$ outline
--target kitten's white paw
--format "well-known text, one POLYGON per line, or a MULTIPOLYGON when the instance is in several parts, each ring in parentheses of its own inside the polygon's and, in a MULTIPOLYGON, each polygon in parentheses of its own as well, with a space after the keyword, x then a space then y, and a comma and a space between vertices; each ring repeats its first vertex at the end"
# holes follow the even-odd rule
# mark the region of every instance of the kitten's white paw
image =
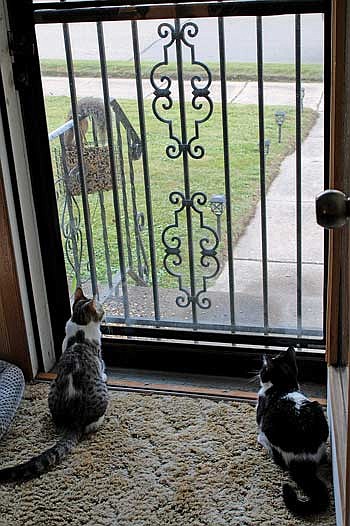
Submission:
POLYGON ((272 452, 270 443, 266 436, 263 432, 260 432, 257 439, 258 443, 266 449, 271 455, 271 451, 272 452))
POLYGON ((104 373, 102 373, 101 377, 103 382, 107 382, 107 375, 104 373))
POLYGON ((96 431, 102 424, 104 420, 105 416, 106 415, 102 415, 97 421, 93 422, 87 426, 85 428, 85 433, 90 433, 96 431))

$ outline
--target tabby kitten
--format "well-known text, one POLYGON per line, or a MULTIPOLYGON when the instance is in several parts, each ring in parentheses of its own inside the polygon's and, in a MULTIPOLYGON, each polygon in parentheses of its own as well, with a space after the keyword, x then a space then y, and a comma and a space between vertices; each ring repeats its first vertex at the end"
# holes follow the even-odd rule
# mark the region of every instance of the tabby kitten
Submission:
POLYGON ((265 447, 278 465, 284 469, 288 470, 292 478, 309 499, 303 500, 298 497, 294 488, 289 484, 283 484, 283 496, 285 504, 290 511, 302 515, 323 511, 328 507, 329 499, 327 488, 324 482, 317 477, 318 466, 326 455, 326 443, 328 436, 328 425, 321 405, 315 401, 311 401, 300 392, 297 377, 298 373, 294 348, 290 346, 286 351, 273 358, 265 356, 260 373, 261 388, 258 395, 257 422, 259 429, 258 442, 265 447))
POLYGON ((100 324, 104 313, 102 307, 97 301, 85 297, 80 287, 76 289, 71 319, 66 323, 66 334, 63 344, 63 353, 57 365, 57 377, 51 384, 48 399, 48 404, 53 420, 58 428, 62 431, 62 437, 55 445, 39 455, 22 464, 0 470, 0 482, 20 481, 39 476, 60 462, 73 448, 81 439, 84 434, 94 431, 102 424, 108 403, 108 394, 103 362, 101 356, 101 339, 100 324))

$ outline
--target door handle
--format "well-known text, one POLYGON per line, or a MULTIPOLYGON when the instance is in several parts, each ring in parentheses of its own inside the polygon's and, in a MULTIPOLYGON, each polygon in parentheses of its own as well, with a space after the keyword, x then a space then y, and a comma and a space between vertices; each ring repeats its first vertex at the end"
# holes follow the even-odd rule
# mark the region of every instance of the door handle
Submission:
POLYGON ((350 198, 348 197, 342 192, 338 190, 330 189, 318 194, 316 198, 316 213, 317 223, 321 226, 328 229, 333 229, 340 228, 346 224, 350 217, 350 198))

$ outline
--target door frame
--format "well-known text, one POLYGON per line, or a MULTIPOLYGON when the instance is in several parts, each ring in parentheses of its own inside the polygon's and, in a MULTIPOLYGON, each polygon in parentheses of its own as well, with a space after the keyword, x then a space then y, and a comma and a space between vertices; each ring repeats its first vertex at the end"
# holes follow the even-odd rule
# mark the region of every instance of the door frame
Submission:
MULTIPOLYGON (((333 475, 337 521, 337 526, 350 526, 350 381, 349 377, 350 367, 350 234, 349 225, 330 232, 329 255, 327 324, 326 329, 326 354, 328 366, 328 412, 331 436, 333 464, 333 475)), ((350 0, 332 0, 332 53, 331 110, 330 161, 330 187, 343 191, 346 195, 350 195, 350 15, 350 0)))
MULTIPOLYGON (((12 255, 16 264, 21 294, 20 299, 22 306, 26 326, 28 351, 31 357, 32 371, 27 370, 27 378, 34 376, 39 369, 50 370, 56 361, 54 334, 51 328, 57 318, 59 325, 61 307, 56 308, 56 312, 50 312, 48 297, 50 292, 44 272, 44 255, 39 237, 38 216, 33 197, 33 181, 49 176, 39 165, 41 155, 40 149, 44 150, 45 141, 40 141, 39 119, 36 119, 35 108, 31 105, 24 111, 26 97, 38 97, 35 92, 36 86, 21 86, 27 90, 26 96, 22 91, 20 83, 16 81, 17 66, 15 52, 11 45, 13 35, 8 6, 18 11, 18 4, 0 0, 0 70, 2 95, 1 114, 5 137, 1 137, 1 147, 6 198, 14 251, 12 255), (31 114, 33 123, 37 122, 38 126, 32 125, 32 141, 28 140, 28 125, 24 114, 31 114), (33 146, 36 142, 37 153, 33 158, 33 146)), ((33 70, 31 51, 32 46, 24 39, 18 53, 29 69, 33 70)), ((31 2, 27 0, 23 4, 23 17, 29 16, 31 9, 31 2)), ((53 214, 46 206, 46 197, 43 197, 43 206, 49 217, 53 214)), ((54 270, 59 260, 59 254, 51 259, 54 270)), ((15 297, 7 298, 8 308, 15 301, 15 297)), ((64 331, 64 325, 60 327, 61 335, 64 331)), ((13 305, 14 312, 18 307, 13 305)), ((64 315, 68 318, 67 310, 64 315)))
POLYGON ((70 316, 70 305, 56 203, 55 189, 52 183, 53 177, 40 73, 40 67, 36 43, 31 0, 22 0, 19 13, 18 3, 10 0, 0 0, 3 14, 2 43, 4 59, 2 65, 4 69, 4 85, 16 172, 16 184, 18 188, 31 281, 26 284, 33 289, 35 307, 33 315, 38 325, 41 349, 37 349, 42 358, 44 371, 50 370, 60 355, 66 321, 70 316))
POLYGON ((32 379, 38 369, 38 359, 36 351, 35 335, 31 321, 30 306, 25 277, 25 266, 19 232, 20 228, 16 215, 15 198, 11 181, 11 157, 9 151, 9 136, 4 105, 3 83, 0 73, 0 237, 1 241, 0 264, 0 360, 4 360, 19 366, 27 379, 32 379))
MULTIPOLYGON (((7 5, 11 30, 11 41, 16 43, 11 50, 12 55, 14 83, 20 103, 26 137, 26 144, 31 188, 36 219, 37 235, 40 246, 37 252, 42 255, 42 265, 41 274, 46 286, 45 292, 48 306, 47 320, 51 320, 52 343, 50 349, 54 347, 57 357, 59 357, 65 324, 70 314, 69 298, 59 224, 56 208, 56 198, 53 180, 50 152, 47 136, 44 102, 40 77, 40 67, 36 44, 32 0, 22 0, 20 18, 16 4, 10 0, 0 0, 7 5)), ((265 351, 267 344, 272 346, 265 352, 275 352, 286 347, 286 338, 270 335, 268 340, 263 337, 253 342, 249 333, 243 346, 238 334, 227 333, 219 347, 213 339, 212 334, 203 332, 201 346, 189 340, 184 342, 176 341, 176 334, 170 343, 165 339, 173 337, 172 330, 159 329, 158 337, 151 335, 152 330, 135 327, 116 327, 118 339, 114 341, 106 335, 103 341, 107 359, 135 367, 142 363, 148 363, 150 367, 183 370, 193 370, 203 366, 202 371, 215 370, 219 373, 217 364, 221 364, 221 374, 227 374, 228 370, 237 372, 241 370, 246 371, 259 367, 261 354, 265 351), (170 347, 177 352, 168 353, 170 347), (131 335, 139 338, 131 339, 131 335)), ((322 352, 324 341, 315 342, 315 347, 307 352, 296 351, 302 369, 305 373, 305 378, 317 375, 320 382, 326 379, 326 368, 322 352)), ((271 14, 288 9, 287 2, 282 2, 271 7, 259 3, 260 14, 271 14)), ((306 348, 309 342, 302 338, 295 345, 302 347, 304 340, 306 348)), ((45 345, 41 345, 43 356, 47 351, 45 345)), ((197 331, 198 340, 201 334, 197 331)))

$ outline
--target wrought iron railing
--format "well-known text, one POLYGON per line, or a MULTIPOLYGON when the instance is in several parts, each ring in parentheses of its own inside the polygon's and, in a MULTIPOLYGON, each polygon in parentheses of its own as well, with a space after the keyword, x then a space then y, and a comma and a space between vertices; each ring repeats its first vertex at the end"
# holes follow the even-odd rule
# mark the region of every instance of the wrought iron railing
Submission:
MULTIPOLYGON (((89 197, 84 169, 83 145, 80 137, 76 82, 70 36, 70 22, 95 22, 103 96, 106 107, 111 105, 116 118, 114 131, 110 112, 106 110, 106 121, 112 196, 119 270, 114 278, 111 266, 103 190, 99 194, 108 287, 108 300, 115 299, 115 304, 107 312, 108 333, 177 339, 215 341, 265 345, 293 343, 306 348, 323 346, 323 322, 307 327, 303 319, 303 236, 302 191, 303 178, 302 161, 302 120, 306 87, 302 85, 301 13, 328 13, 326 2, 306 0, 290 2, 184 2, 180 4, 126 6, 112 7, 110 2, 72 2, 35 4, 34 15, 36 24, 62 23, 73 119, 50 136, 60 138, 65 201, 62 212, 62 230, 68 262, 73 269, 77 282, 81 282, 81 264, 82 242, 79 214, 83 213, 91 287, 94 293, 99 293, 89 197), (294 289, 296 316, 284 324, 272 323, 270 317, 269 248, 267 196, 269 182, 266 165, 272 140, 266 136, 266 116, 263 45, 263 15, 294 13, 295 71, 293 116, 295 120, 296 248, 295 257, 296 281, 294 289), (237 243, 233 224, 232 139, 228 94, 225 23, 228 16, 255 16, 256 34, 258 155, 260 211, 260 255, 258 259, 262 276, 261 322, 249 320, 249 312, 239 312, 234 250, 237 243), (137 124, 133 126, 118 102, 110 98, 103 23, 107 21, 130 21, 131 40, 137 105, 137 124), (222 161, 222 193, 211 197, 206 190, 205 173, 201 189, 192 184, 193 166, 206 156, 208 147, 202 140, 202 130, 212 122, 214 109, 222 121, 218 140, 222 161), (155 208, 160 204, 155 202, 152 181, 157 166, 154 162, 150 170, 150 140, 147 128, 150 119, 158 120, 160 137, 158 154, 174 167, 173 188, 166 188, 169 209, 162 225, 155 225, 155 208), (211 67, 197 57, 196 38, 200 31, 201 16, 216 20, 219 76, 216 87, 219 99, 214 101, 211 67), (138 19, 159 20, 156 34, 162 49, 148 74, 148 82, 153 91, 150 107, 145 94, 145 74, 142 68, 138 19), (81 193, 81 204, 70 193, 66 181, 69 174, 66 164, 63 135, 69 125, 75 129, 77 164, 81 193), (210 289, 225 265, 227 275, 225 294, 210 289), (121 126, 126 134, 128 174, 131 192, 131 208, 128 199, 121 126), (145 215, 140 211, 135 177, 143 178, 143 196, 141 200, 145 215), (174 59, 176 73, 167 74, 171 52, 174 59), (134 163, 137 158, 142 168, 135 176, 134 163), (141 239, 142 229, 149 236, 146 246, 141 239), (222 320, 215 316, 215 309, 223 311, 222 320), (184 66, 184 52, 188 52, 190 59, 184 66), (180 162, 182 181, 178 178, 180 162), (168 274, 173 280, 169 288, 168 274), (120 285, 121 292, 113 290, 120 285), (166 136, 167 146, 162 149, 166 136)), ((279 143, 283 142, 282 128, 287 109, 274 107, 279 143)), ((319 308, 323 310, 322 287, 319 308)), ((260 304, 259 293, 255 300, 260 304)))
MULTIPOLYGON (((66 260, 72 271, 74 286, 91 285, 91 291, 103 301, 112 295, 119 296, 119 288, 122 283, 121 271, 113 275, 111 262, 110 245, 104 193, 113 186, 113 179, 118 171, 118 184, 122 197, 122 204, 117 221, 123 219, 127 249, 127 262, 123 267, 124 273, 138 285, 147 286, 149 274, 149 267, 141 234, 144 227, 144 213, 138 210, 135 189, 134 170, 133 163, 140 159, 142 152, 140 139, 119 103, 112 97, 108 103, 114 113, 115 121, 116 151, 113 160, 114 170, 105 176, 102 181, 89 180, 89 167, 85 154, 92 151, 95 157, 94 162, 101 165, 96 174, 101 177, 102 170, 108 170, 108 165, 111 160, 109 155, 110 149, 98 144, 98 137, 95 120, 91 118, 93 141, 93 147, 81 145, 83 155, 79 157, 77 146, 69 147, 65 141, 65 136, 74 126, 73 118, 49 134, 50 142, 59 139, 59 149, 54 149, 55 171, 57 175, 55 183, 58 206, 61 217, 61 230, 64 241, 64 248, 66 260), (82 205, 78 200, 80 196, 83 203, 85 197, 89 192, 98 194, 98 200, 102 229, 102 236, 105 259, 104 263, 107 279, 108 289, 103 291, 99 290, 94 252, 90 250, 87 268, 88 276, 85 280, 82 271, 83 239, 81 211, 82 205), (122 127, 125 133, 127 154, 128 173, 126 173, 123 151, 122 127), (131 190, 131 206, 128 201, 127 176, 131 190), (67 160, 73 152, 73 164, 67 160), (130 215, 132 219, 133 226, 130 225, 130 215), (107 164, 105 158, 108 154, 107 164)), ((85 219, 89 226, 85 231, 85 242, 88 247, 93 247, 93 237, 89 207, 85 219)), ((110 121, 108 128, 108 141, 113 152, 113 135, 110 121)), ((78 115, 78 122, 82 121, 87 115, 78 115)))

